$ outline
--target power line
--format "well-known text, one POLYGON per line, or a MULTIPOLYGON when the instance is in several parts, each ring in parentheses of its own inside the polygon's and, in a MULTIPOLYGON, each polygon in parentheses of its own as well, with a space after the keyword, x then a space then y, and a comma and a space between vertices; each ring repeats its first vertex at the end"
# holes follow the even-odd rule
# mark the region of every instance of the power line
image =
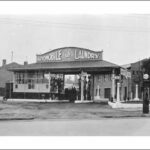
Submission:
POLYGON ((128 32, 150 32, 150 28, 145 28, 142 30, 135 27, 116 26, 106 25, 105 26, 99 25, 88 25, 72 23, 61 23, 55 22, 41 21, 25 20, 26 19, 16 20, 16 19, 14 20, 6 18, 5 19, 3 18, 5 20, 0 20, 1 23, 6 24, 24 25, 32 25, 40 27, 46 27, 51 28, 49 27, 56 28, 61 28, 68 29, 70 28, 82 30, 86 30, 101 31, 111 31, 128 32))

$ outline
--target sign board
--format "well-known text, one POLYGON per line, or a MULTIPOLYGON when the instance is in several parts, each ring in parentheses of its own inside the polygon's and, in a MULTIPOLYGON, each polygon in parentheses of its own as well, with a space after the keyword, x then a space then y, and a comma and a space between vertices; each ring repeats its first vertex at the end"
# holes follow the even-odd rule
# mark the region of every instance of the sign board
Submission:
POLYGON ((125 69, 121 69, 121 75, 125 76, 127 78, 131 78, 131 72, 129 72, 129 71, 125 69))
POLYGON ((119 80, 120 78, 120 76, 114 76, 116 77, 114 78, 119 80))
POLYGON ((67 48, 62 48, 56 49, 44 54, 38 55, 37 56, 37 62, 41 63, 48 62, 55 62, 70 61, 74 61, 91 60, 102 60, 102 52, 104 51, 101 51, 97 52, 86 49, 73 47, 65 47, 67 48))

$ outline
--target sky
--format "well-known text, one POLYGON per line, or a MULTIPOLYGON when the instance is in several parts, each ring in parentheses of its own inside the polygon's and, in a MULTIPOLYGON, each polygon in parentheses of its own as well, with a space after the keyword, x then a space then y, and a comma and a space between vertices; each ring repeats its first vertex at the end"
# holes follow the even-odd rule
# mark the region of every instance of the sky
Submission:
MULTIPOLYGON (((36 62, 36 54, 41 54, 57 48, 70 46, 77 47, 87 48, 92 50, 97 51, 103 50, 103 59, 119 65, 122 65, 135 62, 141 59, 150 57, 150 41, 149 43, 150 35, 150 15, 146 14, 133 14, 127 13, 123 14, 119 13, 115 14, 97 13, 94 14, 89 12, 79 13, 75 13, 76 11, 72 14, 68 12, 64 13, 59 12, 55 13, 46 13, 44 14, 40 13, 36 14, 30 13, 19 14, 7 13, 0 13, 0 65, 3 59, 7 59, 7 63, 9 63, 13 60, 13 61, 21 64, 25 61, 32 63, 36 62), (12 51, 13 53, 13 59, 12 56, 12 51)), ((95 8, 91 7, 91 11, 95 8)))

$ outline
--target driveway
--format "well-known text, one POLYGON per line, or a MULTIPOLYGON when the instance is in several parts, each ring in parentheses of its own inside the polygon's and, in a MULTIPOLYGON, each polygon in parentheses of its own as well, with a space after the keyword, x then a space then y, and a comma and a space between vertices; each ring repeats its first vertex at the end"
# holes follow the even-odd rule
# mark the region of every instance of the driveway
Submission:
POLYGON ((44 121, 39 120, 29 121, 6 121, 0 122, 0 136, 52 136, 137 136, 146 135, 150 136, 150 120, 146 118, 133 118, 131 119, 128 118, 124 119, 110 119, 90 120, 48 120, 44 121))

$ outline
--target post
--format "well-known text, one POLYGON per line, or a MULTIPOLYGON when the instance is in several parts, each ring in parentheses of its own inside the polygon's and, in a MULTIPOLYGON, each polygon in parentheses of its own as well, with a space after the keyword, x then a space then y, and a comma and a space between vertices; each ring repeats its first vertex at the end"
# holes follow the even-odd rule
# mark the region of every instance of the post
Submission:
POLYGON ((115 73, 113 68, 112 75, 112 97, 111 101, 114 101, 115 97, 115 73))
POLYGON ((144 89, 143 94, 143 114, 148 114, 149 112, 149 88, 150 84, 149 75, 148 74, 144 74, 143 77, 143 91, 144 89))
POLYGON ((100 86, 98 84, 97 88, 97 92, 95 98, 95 100, 100 100, 100 93, 99 89, 100 91, 100 86))
POLYGON ((142 92, 142 98, 141 96, 142 101, 144 98, 143 94, 144 95, 142 90, 141 94, 142 92))
POLYGON ((150 91, 148 86, 148 100, 150 100, 150 91))
MULTIPOLYGON (((49 70, 49 100, 52 100, 51 95, 51 74, 49 70)), ((62 77, 64 78, 64 76, 62 77)), ((64 80, 65 79, 63 79, 63 80, 64 80)))
POLYGON ((133 92, 131 90, 130 96, 130 100, 133 100, 133 92))
POLYGON ((143 101, 143 114, 148 114, 149 112, 149 105, 148 92, 148 88, 144 88, 144 92, 142 93, 144 93, 143 98, 144 96, 143 101))
POLYGON ((138 84, 136 84, 136 89, 135 96, 134 100, 138 101, 139 100, 138 95, 138 84))
POLYGON ((83 96, 84 93, 83 92, 84 85, 83 80, 84 80, 83 75, 83 70, 81 73, 81 101, 82 103, 84 99, 83 96))
POLYGON ((116 103, 120 103, 120 83, 118 81, 117 86, 117 99, 116 103))
MULTIPOLYGON (((10 91, 9 95, 10 93, 10 100, 12 97, 12 93, 11 89, 14 88, 10 85, 12 84, 13 86, 12 80, 13 76, 12 78, 12 74, 11 72, 10 82, 9 80, 10 88, 9 86, 10 90, 9 93, 10 91)), ((13 50, 11 53, 11 64, 13 61, 13 50)))

